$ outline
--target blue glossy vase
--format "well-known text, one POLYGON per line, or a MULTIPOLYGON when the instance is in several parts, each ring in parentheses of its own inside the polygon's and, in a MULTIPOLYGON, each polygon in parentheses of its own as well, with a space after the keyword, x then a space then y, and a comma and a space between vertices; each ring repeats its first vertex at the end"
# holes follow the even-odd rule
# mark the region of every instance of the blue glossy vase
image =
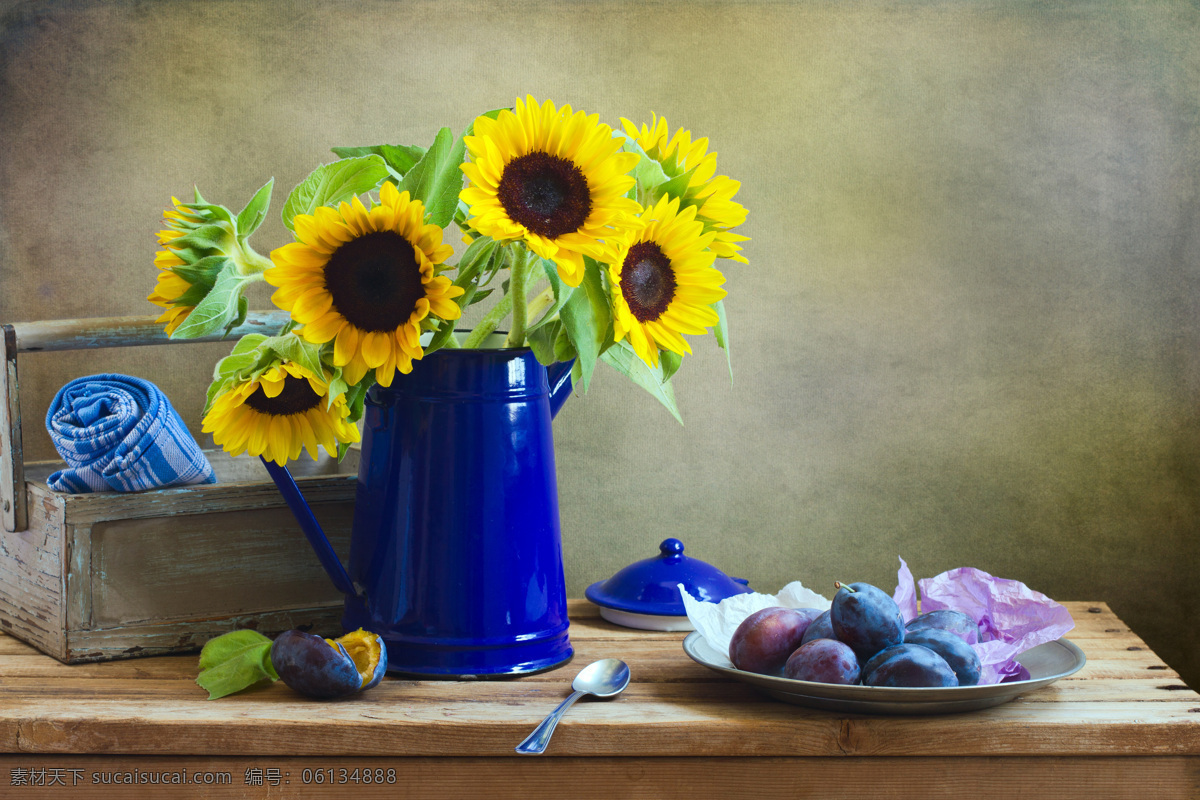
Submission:
POLYGON ((479 350, 441 349, 416 362, 410 375, 397 374, 390 387, 372 386, 367 395, 348 571, 343 568, 285 468, 264 461, 334 583, 346 596, 342 625, 348 631, 361 627, 381 635, 388 650, 388 671, 416 676, 453 678, 523 674, 553 668, 569 660, 573 652, 569 642, 551 422, 571 390, 570 363, 541 366, 528 348, 479 350))

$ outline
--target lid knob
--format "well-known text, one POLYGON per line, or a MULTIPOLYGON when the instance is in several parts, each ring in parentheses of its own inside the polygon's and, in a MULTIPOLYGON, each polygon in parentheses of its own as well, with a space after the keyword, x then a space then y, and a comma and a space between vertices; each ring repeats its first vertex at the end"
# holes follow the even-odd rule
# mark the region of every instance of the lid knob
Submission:
POLYGON ((682 555, 684 548, 683 542, 675 538, 666 538, 660 545, 660 553, 669 561, 674 562, 682 559, 682 555))

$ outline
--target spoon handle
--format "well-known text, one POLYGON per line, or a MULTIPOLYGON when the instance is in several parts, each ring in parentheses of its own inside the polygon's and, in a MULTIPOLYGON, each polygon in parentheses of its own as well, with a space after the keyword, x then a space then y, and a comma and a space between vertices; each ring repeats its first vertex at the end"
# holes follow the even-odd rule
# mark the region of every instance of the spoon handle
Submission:
POLYGON ((530 735, 515 748, 516 752, 524 754, 542 754, 547 747, 553 731, 561 718, 571 705, 586 692, 574 691, 538 725, 530 735))

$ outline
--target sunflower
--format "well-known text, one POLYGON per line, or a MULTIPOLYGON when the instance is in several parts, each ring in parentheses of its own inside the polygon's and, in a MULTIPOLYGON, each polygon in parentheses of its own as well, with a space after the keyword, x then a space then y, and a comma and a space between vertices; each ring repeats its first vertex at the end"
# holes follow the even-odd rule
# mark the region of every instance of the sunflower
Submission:
POLYGON ((169 335, 179 327, 202 298, 204 294, 193 291, 193 283, 176 271, 176 267, 185 267, 188 263, 181 254, 202 257, 211 253, 198 254, 193 251, 172 246, 172 242, 198 226, 206 224, 208 220, 202 214, 190 210, 176 198, 171 197, 175 210, 166 210, 163 215, 166 228, 157 233, 158 243, 163 249, 156 253, 155 264, 159 271, 155 288, 147 298, 151 303, 167 309, 155 322, 166 323, 164 330, 169 335))
POLYGON ((480 233, 500 241, 523 240, 532 252, 556 263, 560 277, 571 286, 579 286, 584 274, 583 255, 600 258, 604 248, 602 241, 629 227, 632 215, 637 213, 637 202, 623 196, 636 182, 628 173, 640 160, 637 154, 620 152, 621 142, 613 137, 611 127, 566 105, 557 110, 550 100, 539 106, 531 95, 524 102, 517 100, 513 111, 503 110, 495 120, 482 115, 474 121, 474 135, 463 138, 472 160, 461 166, 471 184, 459 194, 471 213, 470 225, 480 233))
POLYGON ((741 249, 737 242, 750 238, 729 231, 745 222, 747 214, 746 208, 732 199, 740 187, 739 182, 728 177, 715 175, 717 153, 707 153, 708 138, 692 140, 690 131, 678 130, 671 137, 666 119, 652 115, 652 125, 643 125, 640 130, 628 119, 621 119, 626 134, 635 140, 647 155, 661 165, 667 178, 672 179, 694 170, 681 192, 676 194, 680 199, 682 207, 696 207, 696 217, 704 226, 704 231, 714 231, 716 235, 710 247, 720 257, 748 263, 747 259, 738 253, 741 249))
POLYGON ((680 210, 680 199, 663 196, 654 206, 646 210, 639 219, 641 226, 616 244, 610 254, 608 273, 612 297, 614 337, 617 342, 626 337, 639 357, 653 368, 658 365, 660 348, 681 354, 692 352, 682 334, 702 334, 720 318, 710 305, 725 297, 724 276, 712 266, 716 254, 711 248, 716 232, 704 233, 694 205, 680 210))
POLYGON ((280 464, 298 458, 302 446, 315 461, 319 446, 323 446, 331 456, 337 456, 338 444, 359 441, 360 435, 357 427, 347 419, 350 411, 344 395, 339 395, 330 407, 327 401, 328 381, 295 363, 284 361, 270 367, 253 380, 237 383, 216 398, 202 423, 202 430, 213 435, 213 441, 235 457, 245 452, 280 464))
POLYGON ((304 327, 298 331, 307 341, 318 344, 334 341, 333 364, 342 368, 347 384, 358 384, 369 369, 374 369, 376 382, 389 387, 395 372, 411 373, 413 360, 423 357, 420 341, 421 323, 431 314, 446 320, 458 319, 462 309, 452 300, 465 292, 435 270, 454 250, 442 242, 442 228, 424 223, 424 205, 387 182, 380 189, 380 202, 368 210, 357 197, 335 209, 319 206, 312 215, 296 215, 294 222, 297 240, 270 253, 275 266, 264 273, 267 281, 278 288, 271 300, 304 327))

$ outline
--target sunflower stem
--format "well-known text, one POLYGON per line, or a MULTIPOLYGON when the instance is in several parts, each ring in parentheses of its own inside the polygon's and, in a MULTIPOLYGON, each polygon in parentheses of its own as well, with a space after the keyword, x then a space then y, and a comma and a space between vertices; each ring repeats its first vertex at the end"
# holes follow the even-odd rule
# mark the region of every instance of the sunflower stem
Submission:
POLYGON ((502 296, 491 310, 485 315, 471 332, 463 343, 463 349, 477 349, 509 313, 512 307, 512 296, 511 291, 502 296))
POLYGON ((538 316, 550 306, 553 304, 555 298, 552 287, 548 286, 528 302, 527 315, 527 319, 536 321, 538 316))
POLYGON ((506 343, 507 347, 519 347, 524 345, 528 314, 528 306, 526 300, 526 281, 535 255, 530 251, 526 251, 523 255, 517 257, 514 261, 510 276, 509 297, 516 298, 512 302, 512 323, 506 343))

